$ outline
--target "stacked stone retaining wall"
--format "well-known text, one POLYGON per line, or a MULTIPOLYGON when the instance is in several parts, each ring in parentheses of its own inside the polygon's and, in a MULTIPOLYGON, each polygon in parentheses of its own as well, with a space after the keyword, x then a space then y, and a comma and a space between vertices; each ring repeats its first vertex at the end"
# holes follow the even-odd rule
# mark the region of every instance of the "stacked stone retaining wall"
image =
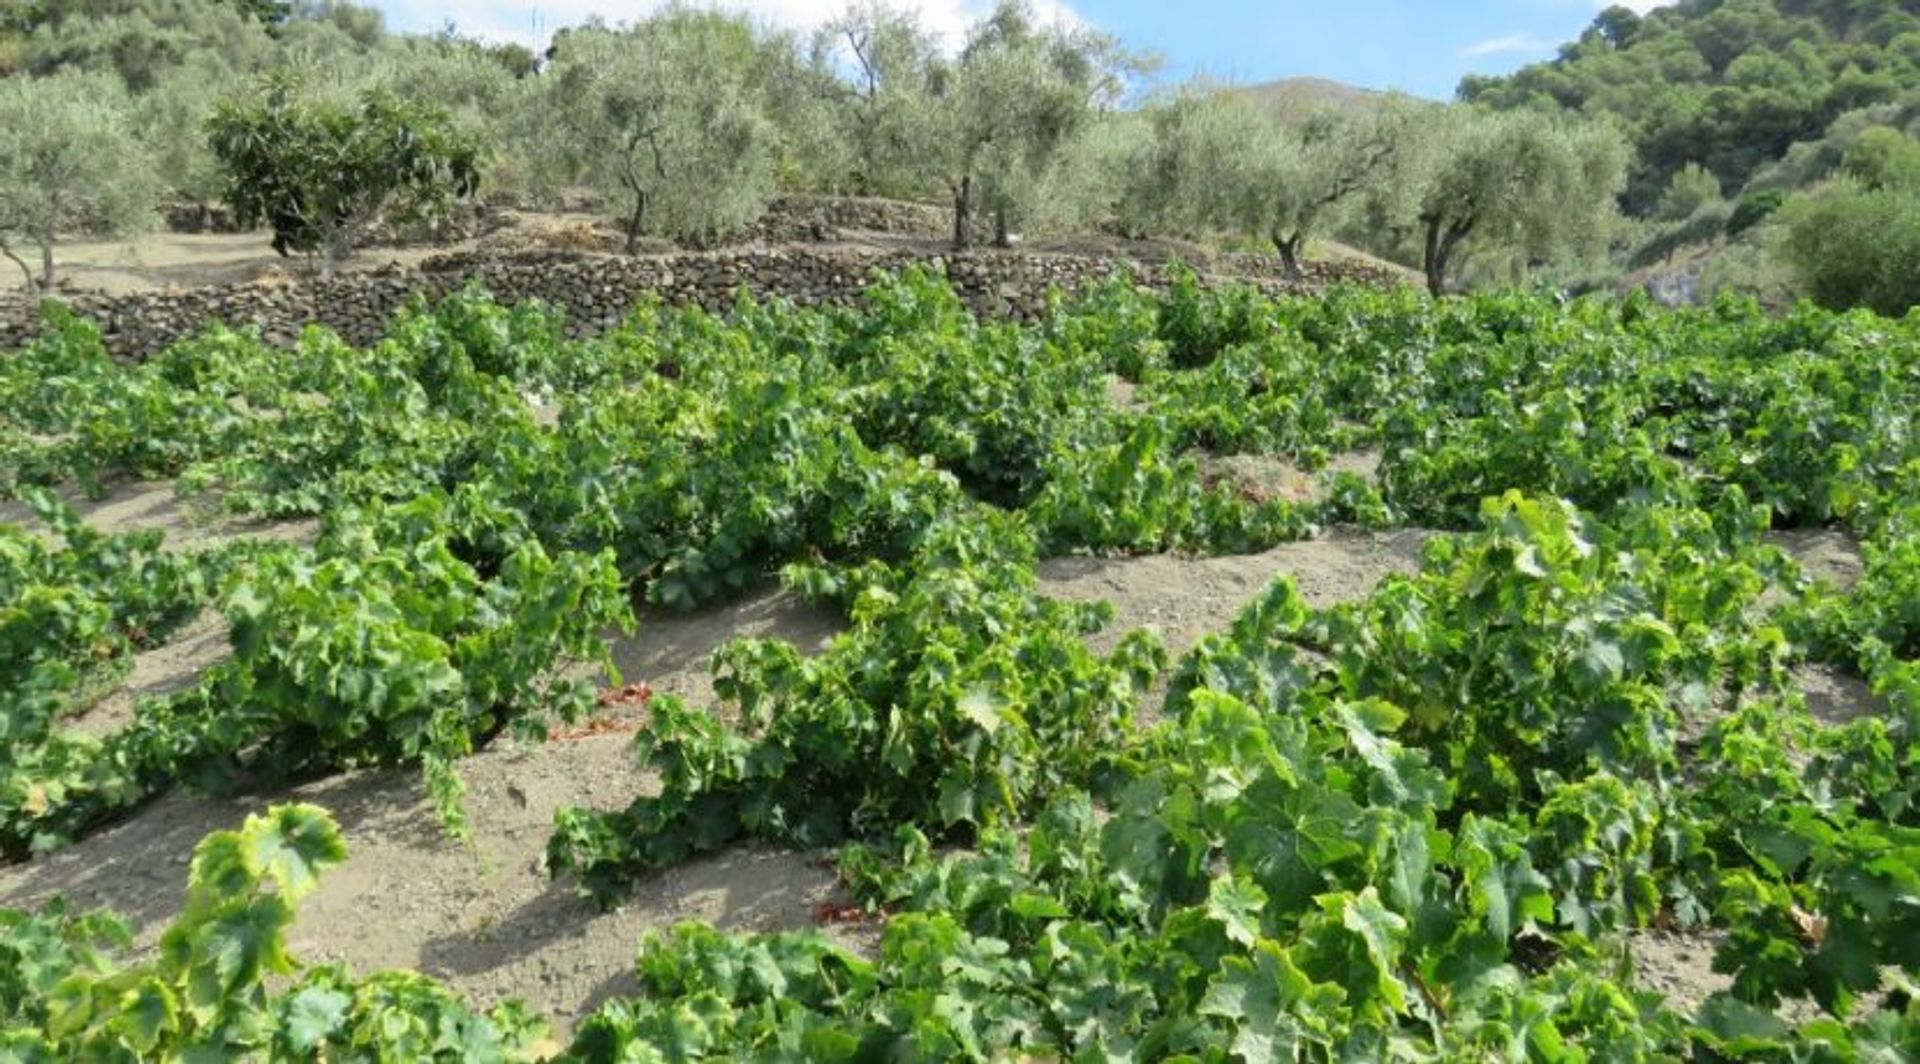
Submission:
MULTIPOLYGON (((755 249, 634 257, 568 252, 465 253, 433 257, 416 268, 394 265, 322 279, 229 285, 117 296, 91 293, 62 294, 60 301, 101 326, 109 350, 122 357, 141 359, 216 322, 258 329, 271 342, 290 343, 308 323, 328 327, 356 346, 377 341, 395 312, 416 295, 439 299, 474 280, 506 304, 538 299, 564 309, 573 335, 591 335, 614 324, 645 297, 723 311, 743 288, 762 299, 786 299, 805 306, 850 303, 871 283, 876 273, 922 264, 944 271, 967 305, 979 316, 1031 320, 1043 312, 1049 289, 1071 291, 1127 270, 1149 288, 1165 283, 1165 267, 1098 258, 985 251, 936 256, 827 250, 755 249)), ((1310 263, 1301 282, 1268 276, 1237 278, 1273 294, 1313 291, 1334 283, 1391 285, 1399 282, 1389 273, 1354 263, 1310 263)), ((0 351, 20 347, 42 331, 37 301, 12 293, 0 295, 0 351)))

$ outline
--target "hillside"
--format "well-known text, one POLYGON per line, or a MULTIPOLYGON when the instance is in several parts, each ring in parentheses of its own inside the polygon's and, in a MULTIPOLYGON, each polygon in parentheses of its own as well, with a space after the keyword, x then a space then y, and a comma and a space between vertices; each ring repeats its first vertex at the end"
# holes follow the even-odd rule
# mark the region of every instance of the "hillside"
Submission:
POLYGON ((1506 78, 1468 77, 1459 88, 1459 98, 1500 108, 1560 108, 1621 119, 1639 154, 1624 201, 1631 212, 1647 213, 1675 174, 1689 162, 1707 166, 1728 193, 1741 189, 1758 169, 1783 157, 1794 143, 1819 137, 1838 116, 1857 109, 1894 102, 1920 84, 1920 3, 1915 0, 1685 0, 1642 17, 1620 6, 1603 11, 1578 40, 1563 46, 1557 59, 1527 67, 1506 78))
POLYGON ((1260 104, 1281 121, 1291 123, 1299 122, 1314 113, 1329 110, 1361 109, 1386 98, 1386 94, 1349 85, 1328 79, 1313 77, 1293 77, 1239 88, 1235 91, 1260 104))

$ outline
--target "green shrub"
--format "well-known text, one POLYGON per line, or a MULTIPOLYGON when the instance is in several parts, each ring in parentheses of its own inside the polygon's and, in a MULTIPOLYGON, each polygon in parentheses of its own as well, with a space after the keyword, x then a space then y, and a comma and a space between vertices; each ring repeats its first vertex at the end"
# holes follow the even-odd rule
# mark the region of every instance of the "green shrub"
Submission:
POLYGON ((1783 251, 1809 296, 1822 305, 1834 309, 1866 307, 1891 316, 1902 316, 1920 300, 1920 196, 1900 191, 1867 189, 1845 183, 1818 197, 1797 200, 1792 206, 1783 251))
POLYGON ((1783 191, 1772 189, 1744 196, 1738 201, 1726 223, 1725 232, 1730 237, 1738 236, 1772 215, 1785 201, 1786 195, 1783 191))

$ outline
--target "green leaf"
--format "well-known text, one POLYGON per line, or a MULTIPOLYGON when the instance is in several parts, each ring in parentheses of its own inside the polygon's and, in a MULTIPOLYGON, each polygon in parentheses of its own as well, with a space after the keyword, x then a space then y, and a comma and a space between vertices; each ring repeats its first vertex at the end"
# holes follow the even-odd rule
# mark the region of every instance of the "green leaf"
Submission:
POLYGON ((974 687, 967 690, 956 702, 956 708, 961 715, 990 735, 998 731, 1003 721, 998 704, 991 692, 984 688, 974 687))
POLYGON ((352 1001, 346 994, 324 987, 307 987, 293 994, 283 1006, 283 1034, 287 1044, 297 1052, 312 1053, 331 1038, 345 1018, 352 1001))
POLYGON ((346 845, 336 823, 326 811, 311 805, 283 805, 274 807, 263 817, 250 818, 242 833, 248 848, 249 866, 261 876, 273 880, 288 903, 296 903, 316 888, 321 872, 346 860, 346 845))
POLYGON ((1206 910, 1208 915, 1221 925, 1230 940, 1242 946, 1251 947, 1260 936, 1267 895, 1257 884, 1234 877, 1221 876, 1210 883, 1206 910))
POLYGON ((1024 919, 1037 920, 1047 920, 1067 918, 1071 912, 1054 896, 1029 891, 1015 893, 1008 903, 1008 909, 1014 915, 1024 919))
POLYGON ((1209 979, 1207 991, 1197 1010, 1202 1015, 1225 1019, 1233 1025, 1232 1052, 1246 1064, 1264 1064, 1301 1059, 1313 1045, 1326 1045, 1321 1019, 1313 1011, 1338 994, 1317 990, 1282 947, 1271 941, 1259 941, 1247 957, 1230 956, 1221 960, 1219 971, 1209 979))
POLYGON ((1748 1052, 1776 1045, 1790 1036, 1792 1028, 1775 1014, 1722 993, 1711 995, 1700 1009, 1697 1021, 1723 1049, 1748 1052))

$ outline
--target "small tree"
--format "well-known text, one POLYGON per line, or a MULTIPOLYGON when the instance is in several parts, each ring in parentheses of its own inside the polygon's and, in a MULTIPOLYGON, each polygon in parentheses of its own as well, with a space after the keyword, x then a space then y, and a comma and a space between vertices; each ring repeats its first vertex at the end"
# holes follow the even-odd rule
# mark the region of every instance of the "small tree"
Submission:
POLYGON ((1890 127, 1876 127, 1864 131, 1846 151, 1840 168, 1845 175, 1869 190, 1912 190, 1920 187, 1920 141, 1890 127))
POLYGON ((446 217, 455 201, 476 193, 480 179, 479 146, 440 110, 409 101, 381 88, 366 89, 352 103, 308 93, 295 77, 274 74, 251 93, 221 101, 208 123, 212 147, 227 177, 225 198, 241 225, 271 224, 275 252, 320 254, 323 273, 330 274, 370 223, 382 217, 398 221, 430 221, 446 217))
POLYGON ((267 27, 257 20, 253 11, 237 3, 175 0, 62 0, 46 5, 45 16, 27 41, 26 68, 34 73, 47 74, 77 69, 116 73, 136 96, 149 92, 165 72, 194 57, 221 62, 233 69, 248 69, 271 53, 272 41, 267 27))
POLYGON ((1369 112, 1323 112, 1295 125, 1278 122, 1242 96, 1222 92, 1186 95, 1154 111, 1155 136, 1137 164, 1128 204, 1163 225, 1190 231, 1228 231, 1271 243, 1290 275, 1300 276, 1300 257, 1308 240, 1332 227, 1360 195, 1397 179, 1393 171, 1406 149, 1407 132, 1415 116, 1410 106, 1394 99, 1369 112))
POLYGON ((1659 221, 1678 222, 1692 218, 1701 208, 1721 200, 1722 193, 1719 181, 1712 173, 1698 163, 1690 163, 1674 173, 1656 208, 1655 216, 1659 221))
POLYGON ((927 149, 924 108, 939 59, 937 41, 922 27, 915 12, 869 0, 855 4, 819 30, 813 42, 812 67, 826 75, 819 81, 835 106, 834 116, 853 189, 869 195, 913 191, 918 183, 916 164, 927 149))
POLYGON ((919 115, 925 131, 923 162, 929 174, 946 186, 953 203, 953 241, 959 248, 971 243, 975 207, 988 211, 997 243, 1007 243, 1012 226, 1033 216, 1041 189, 1066 187, 1048 171, 1075 158, 1091 158, 1092 154, 1074 151, 1087 127, 1114 106, 1124 88, 1127 74, 1142 68, 1141 61, 1121 51, 1113 39, 1081 30, 1040 26, 1022 0, 1004 0, 993 14, 975 26, 958 60, 934 69, 919 115))
POLYGON ((1785 219, 1785 236, 1780 249, 1807 294, 1817 303, 1833 309, 1866 307, 1890 316, 1903 316, 1920 302, 1920 194, 1912 187, 1869 187, 1848 176, 1821 193, 1789 201, 1781 211, 1785 219))
POLYGON ((1430 292, 1439 297, 1470 247, 1491 247, 1514 255, 1524 262, 1537 263, 1604 248, 1624 180, 1629 151, 1614 129, 1527 112, 1489 113, 1458 105, 1422 123, 1426 148, 1415 171, 1416 217, 1421 237, 1423 268, 1430 292))
POLYGON ((170 195, 198 209, 200 226, 206 229, 211 219, 211 206, 220 199, 225 187, 225 176, 209 142, 205 125, 226 85, 231 84, 232 72, 212 56, 200 55, 160 76, 154 88, 135 103, 142 138, 148 143, 156 175, 170 195))
POLYGON ((71 73, 42 77, 15 76, 0 81, 0 253, 21 268, 29 287, 47 291, 55 284, 55 239, 63 231, 106 235, 127 232, 150 218, 157 190, 148 156, 131 128, 124 89, 110 76, 71 73), (24 243, 38 248, 41 266, 37 276, 14 248, 24 243))
POLYGON ((697 242, 708 242, 755 219, 771 187, 776 138, 758 93, 759 45, 752 24, 732 15, 675 8, 621 32, 589 27, 573 31, 558 45, 547 80, 547 105, 573 166, 611 199, 622 204, 628 252, 636 251, 642 234, 653 232, 697 242))

